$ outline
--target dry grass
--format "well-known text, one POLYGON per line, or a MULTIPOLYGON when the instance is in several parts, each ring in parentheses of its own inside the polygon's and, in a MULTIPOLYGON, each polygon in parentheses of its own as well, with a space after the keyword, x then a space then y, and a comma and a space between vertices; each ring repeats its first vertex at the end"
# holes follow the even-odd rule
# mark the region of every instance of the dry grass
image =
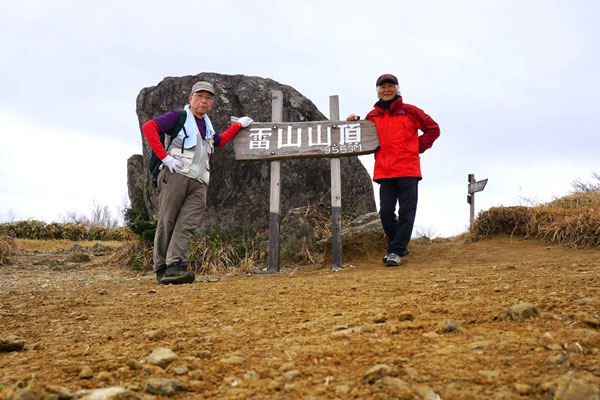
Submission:
POLYGON ((74 241, 85 240, 120 241, 132 239, 131 231, 126 227, 122 227, 114 228, 98 226, 93 226, 82 223, 46 223, 41 221, 31 220, 8 223, 4 223, 0 224, 0 235, 4 235, 20 239, 43 240, 61 239, 74 241))
POLYGON ((117 248, 117 249, 108 261, 110 264, 119 265, 126 265, 131 269, 137 271, 143 271, 152 270, 153 266, 153 261, 152 246, 148 242, 141 240, 129 240, 131 241, 121 242, 121 246, 117 248))
POLYGON ((553 243, 576 247, 600 247, 600 192, 578 192, 537 207, 525 207, 521 206, 509 207, 495 207, 480 213, 472 228, 473 237, 477 239, 503 233, 526 238, 533 237, 548 243, 553 243))
POLYGON ((0 236, 0 266, 5 265, 10 265, 12 262, 12 256, 16 254, 17 248, 16 242, 13 238, 5 236, 0 236))
POLYGON ((218 233, 214 233, 204 236, 197 240, 192 241, 190 249, 189 265, 190 269, 197 273, 211 275, 231 272, 235 269, 238 272, 249 272, 256 268, 263 255, 257 248, 254 241, 243 243, 234 238, 224 236, 218 233))

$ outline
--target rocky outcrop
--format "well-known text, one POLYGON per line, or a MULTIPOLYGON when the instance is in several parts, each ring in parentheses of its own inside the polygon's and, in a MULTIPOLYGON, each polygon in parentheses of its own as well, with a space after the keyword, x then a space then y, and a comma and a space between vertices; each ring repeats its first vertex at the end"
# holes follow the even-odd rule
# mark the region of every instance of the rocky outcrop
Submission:
POLYGON ((143 155, 137 154, 130 157, 127 161, 127 175, 128 195, 130 200, 131 208, 142 210, 146 210, 146 205, 144 199, 144 184, 146 179, 144 170, 145 166, 143 155))
MULTIPOLYGON (((380 215, 376 212, 371 212, 360 216, 342 228, 342 253, 345 258, 362 257, 366 254, 377 252, 385 255, 387 240, 380 221, 380 215)), ((331 237, 327 237, 317 242, 317 245, 327 254, 326 261, 328 261, 331 250, 331 237)))
MULTIPOLYGON (((326 120, 313 103, 291 87, 269 79, 239 75, 224 75, 213 73, 201 73, 194 76, 164 78, 157 86, 142 89, 137 98, 137 113, 140 126, 150 119, 170 110, 183 107, 187 103, 190 89, 195 82, 205 79, 214 85, 216 94, 212 110, 209 114, 216 130, 220 132, 229 126, 230 117, 248 115, 256 121, 271 121, 271 89, 281 89, 284 95, 283 120, 291 122, 326 120)), ((216 150, 211 160, 211 181, 208 192, 207 208, 200 232, 214 229, 240 237, 252 236, 268 227, 269 209, 270 174, 269 161, 235 162, 232 143, 216 150)), ((330 161, 326 159, 281 160, 281 217, 285 216, 290 209, 312 205, 330 203, 330 161)), ((342 211, 362 214, 376 210, 370 177, 357 157, 344 157, 341 162, 342 176, 342 211)), ((152 152, 141 134, 143 146, 143 171, 128 169, 129 194, 131 200, 141 198, 149 215, 155 216, 157 208, 157 193, 153 186, 146 166, 152 152)))

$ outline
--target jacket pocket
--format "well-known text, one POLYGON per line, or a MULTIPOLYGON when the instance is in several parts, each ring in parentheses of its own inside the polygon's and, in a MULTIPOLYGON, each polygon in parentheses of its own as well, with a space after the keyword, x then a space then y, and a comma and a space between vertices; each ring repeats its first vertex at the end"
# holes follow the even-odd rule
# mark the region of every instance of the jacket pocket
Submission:
POLYGON ((181 174, 189 174, 192 166, 195 152, 190 150, 184 149, 183 152, 179 149, 172 150, 172 148, 169 152, 171 156, 178 160, 182 162, 182 167, 178 169, 181 174))
POLYGON ((157 188, 159 192, 161 191, 163 186, 167 184, 168 178, 168 174, 169 176, 170 172, 166 166, 163 166, 160 171, 157 178, 157 188))

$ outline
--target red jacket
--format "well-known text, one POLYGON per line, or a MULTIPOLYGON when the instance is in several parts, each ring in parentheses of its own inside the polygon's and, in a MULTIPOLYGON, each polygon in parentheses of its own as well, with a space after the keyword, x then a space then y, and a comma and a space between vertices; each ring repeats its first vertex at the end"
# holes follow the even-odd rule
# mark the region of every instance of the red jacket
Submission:
POLYGON ((385 111, 376 105, 374 109, 365 118, 375 123, 381 148, 375 152, 374 181, 385 178, 406 177, 416 177, 421 178, 420 161, 419 154, 430 148, 435 140, 440 136, 440 130, 438 124, 422 110, 412 105, 404 104, 401 97, 392 103, 389 110, 385 111), (424 131, 419 137, 418 130, 424 131))

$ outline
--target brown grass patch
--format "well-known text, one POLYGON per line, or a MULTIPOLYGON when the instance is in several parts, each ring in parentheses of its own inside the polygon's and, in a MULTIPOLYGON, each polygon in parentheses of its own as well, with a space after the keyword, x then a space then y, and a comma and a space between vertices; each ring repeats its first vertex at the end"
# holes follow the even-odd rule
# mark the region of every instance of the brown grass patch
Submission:
POLYGON ((16 244, 15 239, 5 236, 0 236, 0 266, 5 265, 10 265, 12 262, 12 256, 16 253, 17 249, 17 245, 16 244))
POLYGON ((600 192, 580 192, 558 199, 538 207, 525 207, 521 206, 509 207, 495 207, 480 213, 471 230, 475 239, 492 236, 498 234, 507 234, 526 238, 533 237, 548 243, 560 244, 575 247, 595 247, 600 246, 600 192))

